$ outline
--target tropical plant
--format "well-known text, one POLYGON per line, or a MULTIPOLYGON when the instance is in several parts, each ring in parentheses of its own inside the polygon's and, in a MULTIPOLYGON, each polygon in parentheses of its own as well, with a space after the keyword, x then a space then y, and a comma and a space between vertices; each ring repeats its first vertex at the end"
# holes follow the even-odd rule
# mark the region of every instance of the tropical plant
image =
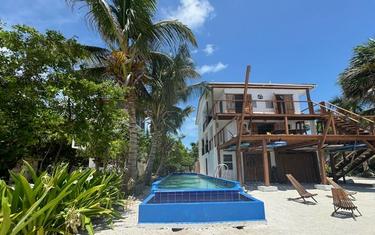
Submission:
POLYGON ((81 63, 92 55, 74 39, 66 39, 59 32, 48 30, 43 34, 30 27, 17 25, 10 28, 4 28, 0 26, 0 152, 0 177, 8 179, 8 169, 14 168, 19 159, 27 157, 41 162, 41 169, 57 161, 65 160, 78 165, 88 159, 81 156, 81 152, 71 148, 72 139, 86 147, 86 155, 103 158, 113 151, 112 142, 126 142, 126 114, 123 109, 118 109, 118 104, 123 98, 125 91, 113 81, 99 79, 83 72, 86 66, 81 63))
POLYGON ((164 175, 175 172, 185 172, 193 170, 194 164, 196 160, 194 153, 190 150, 182 143, 181 138, 177 138, 174 136, 165 136, 161 138, 163 148, 160 148, 158 154, 158 160, 157 158, 158 164, 157 175, 164 175), (164 148, 165 145, 168 149, 164 148))
POLYGON ((351 59, 349 65, 341 75, 340 73, 339 82, 341 86, 345 97, 351 99, 357 100, 358 102, 363 103, 373 108, 375 103, 375 40, 371 39, 365 44, 361 45, 354 48, 354 54, 351 59))
POLYGON ((185 108, 181 108, 178 106, 180 102, 186 101, 192 90, 187 84, 187 80, 190 79, 198 78, 199 74, 195 70, 188 48, 185 46, 181 46, 173 59, 173 63, 164 64, 157 61, 152 63, 150 75, 154 78, 150 83, 150 98, 148 102, 149 111, 149 115, 151 122, 151 147, 144 178, 145 185, 150 183, 156 155, 159 145, 161 136, 171 134, 177 134, 177 131, 181 126, 186 118, 190 115, 193 110, 191 106, 185 108))
POLYGON ((25 168, 19 173, 12 172, 11 176, 14 182, 14 186, 8 186, 4 181, 0 181, 0 203, 1 207, 0 220, 0 234, 41 234, 53 233, 68 234, 77 233, 83 229, 87 230, 89 234, 93 234, 93 228, 92 219, 99 218, 109 223, 115 218, 120 218, 120 214, 115 208, 124 206, 124 201, 120 189, 122 176, 113 172, 98 172, 92 169, 81 170, 81 169, 69 172, 67 164, 61 164, 54 168, 51 174, 44 172, 38 175, 31 166, 26 162, 24 162, 25 168), (32 180, 27 180, 28 175, 32 180))
POLYGON ((66 0, 72 4, 81 3, 88 8, 87 20, 99 33, 108 46, 109 50, 102 50, 99 48, 92 48, 97 58, 103 59, 99 67, 118 82, 121 86, 129 88, 127 93, 125 107, 129 115, 129 144, 127 164, 130 176, 130 181, 136 180, 137 176, 137 169, 136 165, 138 152, 138 140, 136 118, 136 103, 139 92, 144 91, 143 87, 147 82, 148 78, 146 68, 148 63, 154 59, 159 59, 168 60, 167 54, 159 52, 182 43, 189 42, 195 46, 196 42, 193 34, 189 28, 176 20, 167 20, 154 23, 153 18, 156 11, 156 0, 66 0))

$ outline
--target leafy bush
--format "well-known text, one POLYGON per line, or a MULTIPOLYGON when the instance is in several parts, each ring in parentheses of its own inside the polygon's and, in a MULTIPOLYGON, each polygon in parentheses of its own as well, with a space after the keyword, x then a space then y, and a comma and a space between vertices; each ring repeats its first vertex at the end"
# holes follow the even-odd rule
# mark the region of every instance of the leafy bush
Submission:
POLYGON ((107 223, 111 223, 113 218, 120 218, 120 214, 115 207, 124 207, 124 200, 122 200, 121 185, 121 175, 113 172, 98 172, 93 169, 80 169, 69 172, 67 164, 61 164, 54 168, 51 174, 44 172, 38 175, 28 163, 24 162, 25 166, 20 173, 11 172, 11 177, 14 182, 14 186, 7 185, 4 181, 0 180, 0 203, 1 207, 0 218, 0 234, 38 234, 54 233, 67 234, 78 233, 79 229, 87 230, 89 234, 93 234, 93 228, 92 219, 97 218, 104 219, 107 223), (26 180, 28 175, 31 179, 30 181, 26 180))

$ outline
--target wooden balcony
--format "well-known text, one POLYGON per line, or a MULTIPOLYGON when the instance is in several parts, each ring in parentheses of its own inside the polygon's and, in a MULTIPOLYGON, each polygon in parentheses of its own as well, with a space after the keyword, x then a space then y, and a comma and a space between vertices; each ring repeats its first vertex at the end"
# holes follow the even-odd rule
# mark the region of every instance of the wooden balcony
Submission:
POLYGON ((210 115, 215 119, 222 120, 229 120, 237 116, 241 116, 244 112, 245 118, 245 119, 262 120, 283 120, 286 116, 291 120, 311 120, 315 119, 320 118, 326 114, 322 112, 319 104, 312 101, 289 101, 267 100, 254 100, 248 101, 245 107, 244 111, 242 113, 243 100, 227 100, 215 100, 213 105, 211 109, 210 115))

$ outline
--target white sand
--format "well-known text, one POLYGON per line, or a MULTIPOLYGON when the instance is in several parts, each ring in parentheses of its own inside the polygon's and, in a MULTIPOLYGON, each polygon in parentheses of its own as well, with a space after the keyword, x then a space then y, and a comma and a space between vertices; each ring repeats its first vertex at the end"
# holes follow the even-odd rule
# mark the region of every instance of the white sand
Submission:
POLYGON ((236 234, 335 234, 375 234, 375 187, 370 187, 366 188, 352 187, 353 191, 357 191, 355 205, 357 205, 363 216, 358 216, 356 222, 349 216, 332 217, 331 214, 333 210, 331 192, 313 189, 307 189, 312 193, 317 193, 316 199, 319 204, 305 204, 295 201, 288 200, 288 198, 293 198, 298 197, 297 192, 288 186, 279 186, 279 192, 261 192, 257 190, 249 192, 253 196, 265 202, 267 224, 251 223, 246 223, 244 229, 237 229, 228 224, 202 225, 195 227, 186 228, 177 232, 172 232, 171 228, 158 228, 142 227, 137 224, 137 215, 139 200, 135 200, 129 207, 129 212, 125 214, 125 218, 115 223, 113 230, 105 230, 97 231, 97 234, 107 235, 124 234, 148 234, 152 235, 165 234, 173 234, 177 235, 192 234, 221 234, 225 235, 236 234))

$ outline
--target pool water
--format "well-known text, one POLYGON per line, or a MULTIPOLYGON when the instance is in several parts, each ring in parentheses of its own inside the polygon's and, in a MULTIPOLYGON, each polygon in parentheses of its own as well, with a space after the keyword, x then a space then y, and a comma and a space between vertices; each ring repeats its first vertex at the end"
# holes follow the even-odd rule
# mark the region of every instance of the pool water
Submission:
POLYGON ((198 223, 234 222, 249 221, 265 221, 264 203, 253 197, 245 193, 239 182, 222 179, 194 173, 173 173, 162 179, 153 183, 150 195, 139 205, 138 222, 141 224, 175 224, 198 223))
POLYGON ((227 182, 229 181, 215 180, 214 178, 204 177, 200 175, 186 174, 178 174, 174 175, 171 175, 163 180, 159 185, 159 189, 221 189, 230 188, 234 186, 235 185, 227 182))

